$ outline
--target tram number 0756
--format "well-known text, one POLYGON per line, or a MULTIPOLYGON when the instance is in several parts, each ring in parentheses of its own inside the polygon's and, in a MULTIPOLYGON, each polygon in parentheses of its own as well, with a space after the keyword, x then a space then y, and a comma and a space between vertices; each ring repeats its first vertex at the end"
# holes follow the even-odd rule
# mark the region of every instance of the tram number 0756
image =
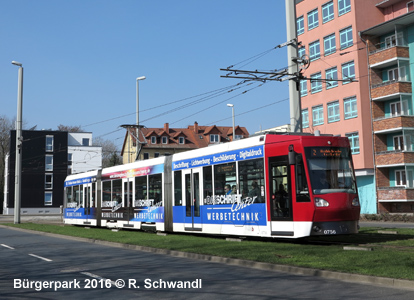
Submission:
POLYGON ((324 230, 324 234, 327 235, 333 235, 337 234, 336 230, 331 229, 329 230, 324 230))

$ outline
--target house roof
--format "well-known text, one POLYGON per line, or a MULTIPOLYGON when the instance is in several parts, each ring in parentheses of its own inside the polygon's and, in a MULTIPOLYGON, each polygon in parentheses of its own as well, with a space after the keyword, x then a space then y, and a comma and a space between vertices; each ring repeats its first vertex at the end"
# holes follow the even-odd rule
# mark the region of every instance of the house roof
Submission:
MULTIPOLYGON (((209 135, 213 134, 219 136, 219 142, 229 142, 233 131, 232 127, 226 126, 218 126, 214 125, 210 126, 200 126, 196 121, 194 125, 190 125, 186 128, 170 128, 168 123, 165 123, 163 128, 140 128, 141 132, 139 138, 141 143, 143 143, 143 149, 154 148, 162 148, 166 149, 171 148, 192 149, 205 147, 211 144, 209 135), (160 139, 163 136, 168 137, 168 144, 163 144, 160 139), (152 144, 150 139, 153 136, 157 137, 157 144, 152 144), (184 144, 179 144, 179 137, 184 137, 185 141, 184 144)), ((127 141, 128 133, 134 141, 136 139, 136 128, 127 128, 127 130, 124 141, 121 154, 124 152, 125 147, 128 147, 127 141)), ((240 135, 244 137, 248 137, 249 133, 245 127, 236 126, 235 131, 236 135, 240 135)))

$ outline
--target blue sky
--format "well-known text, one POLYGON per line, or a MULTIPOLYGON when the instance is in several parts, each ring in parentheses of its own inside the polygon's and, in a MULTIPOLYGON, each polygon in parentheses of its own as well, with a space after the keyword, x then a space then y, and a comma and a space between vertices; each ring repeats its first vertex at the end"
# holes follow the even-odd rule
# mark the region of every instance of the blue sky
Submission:
POLYGON ((219 70, 235 64, 235 69, 260 70, 273 70, 287 67, 286 47, 271 51, 246 65, 248 59, 263 53, 286 41, 285 0, 211 0, 207 1, 185 0, 80 0, 63 1, 53 0, 0 0, 0 115, 15 119, 17 108, 17 88, 18 68, 11 64, 12 59, 21 62, 24 69, 23 116, 27 129, 36 125, 38 129, 56 129, 59 124, 70 125, 81 125, 83 129, 103 138, 114 141, 120 148, 125 132, 119 125, 135 123, 136 99, 136 77, 147 76, 139 85, 140 113, 140 123, 148 127, 161 127, 167 122, 173 127, 187 127, 196 121, 201 125, 211 125, 232 126, 231 109, 225 105, 230 102, 235 105, 236 125, 245 126, 251 133, 260 130, 289 123, 288 82, 257 82, 235 86, 242 80, 219 77, 227 73, 219 70))

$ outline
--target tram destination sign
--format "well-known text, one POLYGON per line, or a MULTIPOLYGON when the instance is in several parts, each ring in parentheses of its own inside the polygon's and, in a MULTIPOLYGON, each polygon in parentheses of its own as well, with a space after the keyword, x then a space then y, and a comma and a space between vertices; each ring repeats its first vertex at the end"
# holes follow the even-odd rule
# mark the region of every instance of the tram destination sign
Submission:
POLYGON ((251 159, 260 158, 264 157, 264 149, 263 145, 240 149, 208 155, 195 158, 182 160, 173 162, 172 169, 173 171, 185 169, 190 168, 207 166, 212 165, 237 161, 241 161, 251 159))
POLYGON ((320 158, 327 157, 344 157, 348 156, 348 150, 347 148, 333 147, 312 147, 311 150, 311 157, 316 157, 320 158))

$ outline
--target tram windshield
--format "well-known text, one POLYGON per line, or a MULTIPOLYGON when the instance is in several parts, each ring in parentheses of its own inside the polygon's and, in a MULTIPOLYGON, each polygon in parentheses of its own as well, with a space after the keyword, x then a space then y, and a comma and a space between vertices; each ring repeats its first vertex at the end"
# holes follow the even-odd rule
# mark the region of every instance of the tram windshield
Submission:
POLYGON ((307 158, 312 189, 314 194, 339 193, 356 193, 356 186, 350 150, 349 148, 337 147, 305 147, 305 153, 307 158))

